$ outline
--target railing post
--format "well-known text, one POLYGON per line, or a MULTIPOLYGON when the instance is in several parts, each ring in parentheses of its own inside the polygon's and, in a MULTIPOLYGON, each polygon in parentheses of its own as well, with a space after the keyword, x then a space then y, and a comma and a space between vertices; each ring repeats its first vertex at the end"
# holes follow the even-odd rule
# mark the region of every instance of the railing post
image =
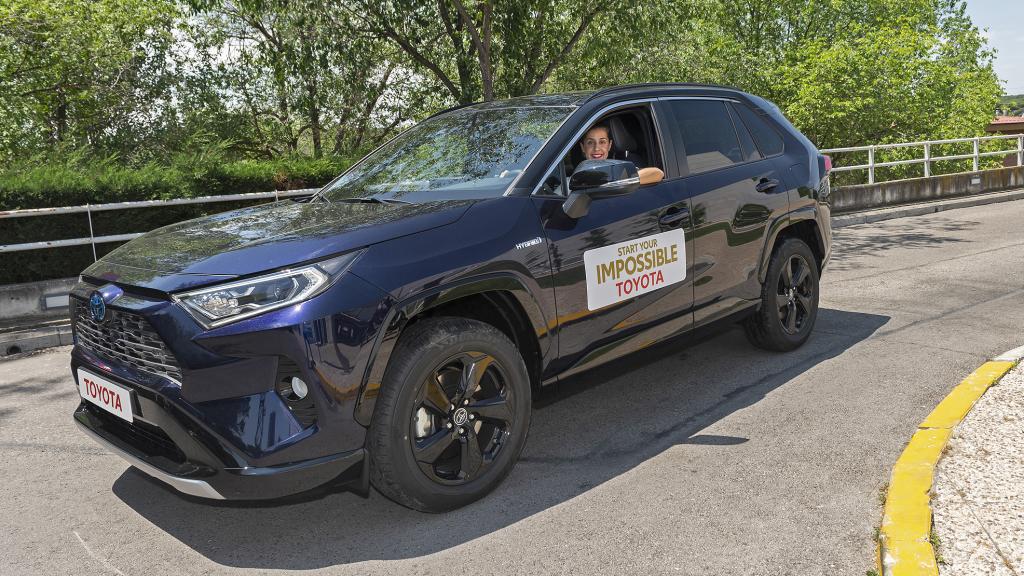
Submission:
POLYGON ((868 184, 874 184, 875 180, 875 146, 871 145, 868 150, 868 184))
POLYGON ((979 140, 977 136, 973 140, 973 171, 977 172, 979 169, 979 140))
POLYGON ((1018 136, 1018 143, 1017 162, 1018 166, 1024 166, 1024 134, 1018 136))
POLYGON ((924 144, 924 177, 929 178, 931 175, 930 163, 931 161, 931 145, 929 141, 924 144))
POLYGON ((93 229, 93 224, 91 216, 91 208, 89 204, 86 205, 87 211, 88 224, 89 226, 90 242, 94 259, 94 262, 98 260, 95 245, 95 239, 93 229))

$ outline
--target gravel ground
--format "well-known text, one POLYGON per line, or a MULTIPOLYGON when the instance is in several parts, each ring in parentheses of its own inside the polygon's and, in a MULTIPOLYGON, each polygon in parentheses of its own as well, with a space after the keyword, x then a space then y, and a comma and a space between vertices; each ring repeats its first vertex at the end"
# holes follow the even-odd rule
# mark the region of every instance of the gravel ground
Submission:
POLYGON ((939 540, 938 553, 941 576, 1007 575, 1012 576, 1024 575, 1024 445, 1021 441, 1024 436, 1024 364, 1021 364, 986 392, 968 416, 957 428, 937 469, 933 501, 935 531, 939 540))

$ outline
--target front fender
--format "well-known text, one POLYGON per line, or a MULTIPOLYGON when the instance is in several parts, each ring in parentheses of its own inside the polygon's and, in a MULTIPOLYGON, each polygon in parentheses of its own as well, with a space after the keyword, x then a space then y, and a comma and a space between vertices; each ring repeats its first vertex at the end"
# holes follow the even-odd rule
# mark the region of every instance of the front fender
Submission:
POLYGON ((369 426, 385 373, 400 335, 411 319, 426 311, 468 296, 481 294, 503 292, 511 295, 523 310, 538 340, 541 357, 546 358, 551 347, 551 334, 540 304, 521 279, 513 272, 501 272, 465 279, 451 284, 422 291, 395 304, 385 318, 384 327, 373 347, 356 403, 354 418, 364 426, 369 426))

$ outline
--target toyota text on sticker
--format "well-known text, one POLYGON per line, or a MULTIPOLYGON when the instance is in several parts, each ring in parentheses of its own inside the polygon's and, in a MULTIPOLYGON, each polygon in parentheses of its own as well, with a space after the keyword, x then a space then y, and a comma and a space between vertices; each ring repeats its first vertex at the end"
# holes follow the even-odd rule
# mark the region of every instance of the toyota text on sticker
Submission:
POLYGON ((592 311, 684 280, 686 276, 685 235, 683 230, 674 230, 587 251, 583 254, 586 271, 588 309, 592 311))

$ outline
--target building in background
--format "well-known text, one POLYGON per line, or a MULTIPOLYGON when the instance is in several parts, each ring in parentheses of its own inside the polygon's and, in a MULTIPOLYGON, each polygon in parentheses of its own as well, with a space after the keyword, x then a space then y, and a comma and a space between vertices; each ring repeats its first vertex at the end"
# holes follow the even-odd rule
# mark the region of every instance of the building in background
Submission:
MULTIPOLYGON (((992 134, 1005 134, 1009 135, 1016 134, 1024 134, 1024 116, 997 116, 994 120, 987 125, 986 132, 992 134)), ((1008 167, 1013 166, 1017 166, 1018 160, 1016 154, 1009 154, 1004 160, 1003 164, 1008 167)))

